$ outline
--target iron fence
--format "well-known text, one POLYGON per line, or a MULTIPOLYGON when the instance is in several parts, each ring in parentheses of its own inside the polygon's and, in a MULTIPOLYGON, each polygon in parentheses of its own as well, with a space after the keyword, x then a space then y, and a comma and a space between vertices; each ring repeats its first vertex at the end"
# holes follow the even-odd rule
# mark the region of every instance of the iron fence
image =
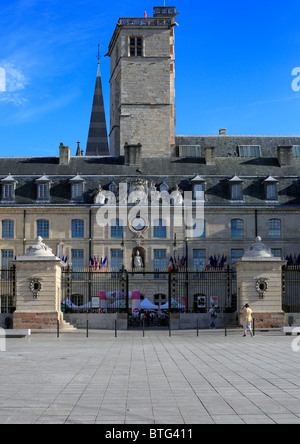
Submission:
POLYGON ((10 268, 4 268, 0 269, 0 277, 1 275, 0 284, 0 300, 1 314, 7 314, 12 313, 16 310, 15 289, 15 268, 14 266, 10 268))
POLYGON ((234 273, 229 266, 224 269, 199 271, 195 270, 164 271, 160 270, 128 270, 123 269, 119 271, 109 270, 99 272, 92 270, 75 271, 70 269, 62 273, 62 311, 84 313, 88 312, 99 313, 132 313, 136 310, 156 310, 171 312, 181 311, 190 312, 206 312, 213 303, 221 310, 229 312, 236 310, 236 282, 234 273))
POLYGON ((292 265, 283 267, 282 272, 282 308, 284 312, 289 313, 295 313, 300 312, 300 265, 292 265))

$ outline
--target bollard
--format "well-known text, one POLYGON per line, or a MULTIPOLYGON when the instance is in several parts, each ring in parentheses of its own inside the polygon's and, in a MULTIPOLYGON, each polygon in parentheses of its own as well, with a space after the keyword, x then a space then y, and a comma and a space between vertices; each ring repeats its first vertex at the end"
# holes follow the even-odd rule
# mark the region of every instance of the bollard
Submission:
POLYGON ((115 320, 115 337, 117 337, 117 320, 115 320))
POLYGON ((58 339, 60 334, 59 329, 59 320, 57 320, 57 337, 58 339))
POLYGON ((145 320, 143 317, 143 338, 145 335, 145 320))
POLYGON ((226 314, 224 314, 224 318, 225 330, 225 337, 227 337, 227 318, 226 314))
POLYGON ((87 339, 89 336, 89 321, 87 320, 86 335, 87 339))
POLYGON ((197 318, 197 338, 199 335, 199 321, 197 318))

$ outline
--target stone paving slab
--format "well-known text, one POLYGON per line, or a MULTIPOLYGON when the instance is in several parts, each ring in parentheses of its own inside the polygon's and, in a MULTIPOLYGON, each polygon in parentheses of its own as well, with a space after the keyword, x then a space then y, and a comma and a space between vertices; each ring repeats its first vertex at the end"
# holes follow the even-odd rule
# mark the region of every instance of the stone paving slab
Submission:
POLYGON ((170 338, 167 331, 146 331, 144 338, 140 332, 128 331, 119 332, 116 339, 113 331, 99 331, 91 330, 87 339, 84 331, 73 334, 61 334, 58 339, 55 334, 36 334, 20 339, 9 339, 6 343, 6 351, 0 351, 0 424, 16 424, 20 423, 39 424, 53 423, 68 424, 180 424, 274 424, 287 423, 300 424, 300 353, 295 346, 300 338, 286 336, 279 332, 258 332, 254 338, 243 338, 240 331, 232 332, 226 338, 223 331, 200 332, 198 338, 195 331, 174 331, 170 338))

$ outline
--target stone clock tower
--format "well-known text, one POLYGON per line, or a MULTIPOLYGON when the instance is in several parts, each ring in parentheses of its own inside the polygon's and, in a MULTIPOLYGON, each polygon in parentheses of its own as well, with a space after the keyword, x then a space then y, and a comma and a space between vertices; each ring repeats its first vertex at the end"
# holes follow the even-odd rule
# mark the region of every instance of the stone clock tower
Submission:
POLYGON ((154 7, 154 16, 150 18, 146 17, 140 18, 120 18, 118 22, 110 44, 108 54, 111 59, 110 86, 110 155, 124 155, 124 143, 131 145, 142 144, 143 156, 149 157, 153 156, 160 157, 170 156, 175 144, 175 92, 174 85, 175 73, 174 32, 176 13, 175 7, 154 7))

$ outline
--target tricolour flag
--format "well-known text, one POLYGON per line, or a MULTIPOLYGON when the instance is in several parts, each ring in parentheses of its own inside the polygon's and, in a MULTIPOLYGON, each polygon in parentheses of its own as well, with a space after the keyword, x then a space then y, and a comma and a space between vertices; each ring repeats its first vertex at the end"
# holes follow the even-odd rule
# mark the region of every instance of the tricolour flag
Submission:
POLYGON ((171 256, 169 263, 168 272, 170 272, 172 270, 173 266, 173 259, 171 256))

